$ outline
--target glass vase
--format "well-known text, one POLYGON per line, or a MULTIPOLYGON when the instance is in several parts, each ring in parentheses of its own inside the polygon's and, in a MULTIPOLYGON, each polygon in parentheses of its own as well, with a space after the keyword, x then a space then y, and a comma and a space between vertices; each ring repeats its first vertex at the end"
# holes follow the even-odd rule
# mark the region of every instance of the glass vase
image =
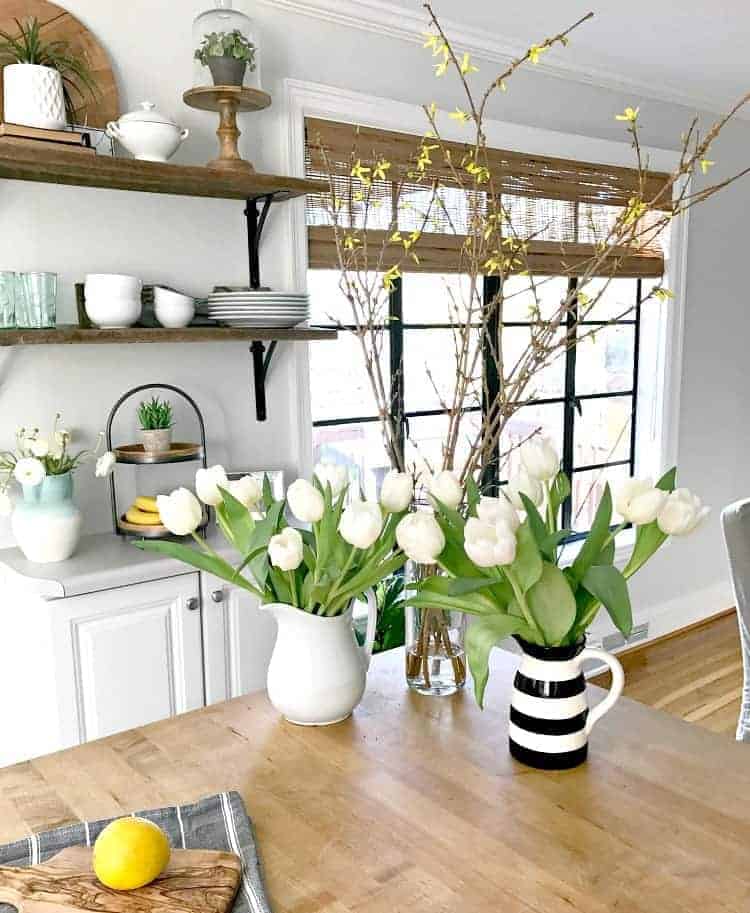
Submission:
POLYGON ((17 273, 15 289, 15 317, 17 328, 55 328, 56 321, 57 274, 44 272, 17 273))
POLYGON ((199 14, 193 22, 194 72, 193 78, 195 86, 236 85, 260 89, 260 51, 257 26, 244 12, 233 9, 232 0, 215 0, 215 6, 199 14), (227 47, 227 54, 220 53, 222 42, 227 42, 237 33, 250 49, 250 60, 238 60, 227 47), (208 46, 212 50, 205 57, 195 56, 195 52, 208 46))
POLYGON ((15 292, 16 276, 14 272, 6 271, 0 271, 0 328, 6 329, 15 327, 15 292))
MULTIPOLYGON (((451 695, 463 688, 466 682, 465 635, 467 617, 462 613, 433 608, 419 609, 407 606, 405 639, 406 677, 408 686, 420 694, 438 696, 451 695)), ((442 572, 435 565, 414 565, 412 580, 421 581, 442 572)))

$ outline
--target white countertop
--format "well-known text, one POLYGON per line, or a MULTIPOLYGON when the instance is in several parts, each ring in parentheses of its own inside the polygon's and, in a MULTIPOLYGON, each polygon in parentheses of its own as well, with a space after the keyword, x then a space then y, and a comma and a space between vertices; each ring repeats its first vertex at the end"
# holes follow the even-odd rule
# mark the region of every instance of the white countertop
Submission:
MULTIPOLYGON (((0 549, 0 567, 15 577, 22 585, 44 599, 54 599, 74 596, 197 571, 188 565, 167 556, 141 550, 133 545, 133 539, 119 536, 112 533, 101 533, 82 537, 75 555, 67 561, 49 564, 38 564, 28 561, 18 548, 0 549)), ((235 561, 236 553, 214 529, 209 532, 209 542, 216 551, 231 561, 235 561)))

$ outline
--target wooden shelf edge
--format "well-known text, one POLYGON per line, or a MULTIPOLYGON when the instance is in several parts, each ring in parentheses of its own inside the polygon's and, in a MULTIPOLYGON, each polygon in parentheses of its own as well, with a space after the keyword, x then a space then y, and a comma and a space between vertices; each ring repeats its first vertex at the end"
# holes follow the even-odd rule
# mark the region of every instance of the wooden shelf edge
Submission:
POLYGON ((337 337, 337 330, 316 327, 284 328, 189 327, 182 329, 148 328, 106 329, 82 329, 76 326, 61 326, 54 329, 14 329, 0 330, 0 347, 35 345, 170 343, 226 342, 239 341, 302 341, 331 340, 337 337))

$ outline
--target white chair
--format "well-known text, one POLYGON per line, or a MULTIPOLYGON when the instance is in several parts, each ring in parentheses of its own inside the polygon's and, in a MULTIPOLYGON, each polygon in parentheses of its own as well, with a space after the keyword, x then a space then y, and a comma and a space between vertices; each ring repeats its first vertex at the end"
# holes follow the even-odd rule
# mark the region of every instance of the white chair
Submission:
POLYGON ((724 537, 729 559, 730 569, 735 598, 743 658, 744 679, 741 709, 736 734, 737 741, 750 741, 750 498, 735 502, 724 509, 721 516, 724 537))

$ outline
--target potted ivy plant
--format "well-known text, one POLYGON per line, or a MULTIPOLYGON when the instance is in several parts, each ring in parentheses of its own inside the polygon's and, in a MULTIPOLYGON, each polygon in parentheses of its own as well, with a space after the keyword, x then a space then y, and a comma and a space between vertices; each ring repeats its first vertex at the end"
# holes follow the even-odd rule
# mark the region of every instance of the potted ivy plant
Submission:
POLYGON ((71 52, 69 42, 62 40, 45 41, 42 36, 40 23, 35 16, 22 21, 14 19, 19 33, 15 35, 0 30, 0 65, 4 65, 3 74, 4 94, 4 118, 6 122, 46 129, 62 129, 73 117, 76 97, 80 102, 88 92, 94 99, 97 94, 96 84, 84 59, 71 52))
POLYGON ((161 400, 155 396, 149 401, 142 401, 138 408, 138 414, 141 430, 141 439, 145 452, 154 453, 169 451, 172 439, 173 417, 172 406, 168 400, 161 400))
POLYGON ((215 86, 242 86, 247 67, 253 72, 255 68, 255 46, 237 29, 227 32, 212 32, 205 35, 200 45, 195 52, 195 58, 210 70, 215 86))

